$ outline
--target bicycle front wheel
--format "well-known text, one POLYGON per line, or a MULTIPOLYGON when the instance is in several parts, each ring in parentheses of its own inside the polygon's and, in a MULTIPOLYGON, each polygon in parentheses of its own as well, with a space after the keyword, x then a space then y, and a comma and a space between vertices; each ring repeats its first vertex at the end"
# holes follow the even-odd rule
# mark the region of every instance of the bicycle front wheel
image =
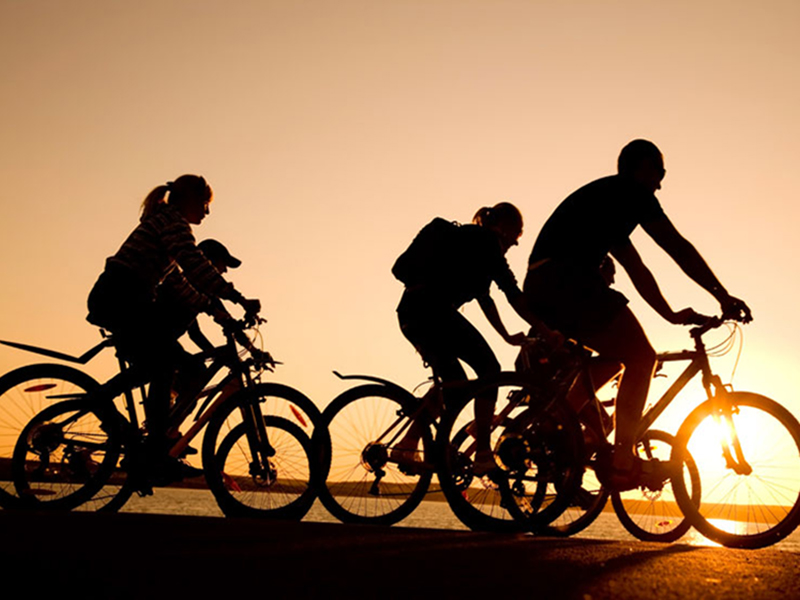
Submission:
MULTIPOLYGON (((628 532, 643 541, 672 542, 683 536, 691 527, 689 520, 685 518, 675 498, 672 480, 667 480, 661 490, 652 490, 642 487, 630 491, 612 493, 611 497, 613 506, 618 519, 628 532)), ((675 442, 675 437, 661 430, 648 430, 637 443, 636 450, 639 457, 644 460, 657 459, 663 461, 669 461, 675 442)), ((689 453, 684 453, 683 480, 686 485, 693 504, 699 504, 701 493, 701 484, 697 467, 689 453)))
POLYGON ((680 427, 672 457, 681 458, 688 451, 696 463, 702 494, 699 504, 692 501, 690 487, 684 477, 674 479, 673 488, 680 508, 694 527, 709 539, 728 547, 757 548, 776 543, 791 533, 800 520, 800 425, 790 412, 771 399, 753 393, 731 392, 722 397, 706 401, 694 410, 680 427), (734 460, 725 460, 722 450, 726 445, 732 449, 734 460), (735 452, 735 438, 741 444, 741 458, 735 452))
POLYGON ((49 406, 36 415, 23 429, 15 446, 11 464, 12 477, 22 507, 37 509, 70 510, 89 502, 85 508, 95 509, 89 501, 112 480, 120 457, 120 431, 117 422, 105 422, 81 400, 69 400, 49 406))
POLYGON ((233 396, 217 408, 209 423, 203 442, 203 466, 207 483, 223 513, 228 516, 241 517, 299 520, 308 513, 316 497, 313 483, 318 465, 312 454, 311 437, 319 412, 310 400, 294 389, 276 384, 262 384, 245 390, 233 396))
POLYGON ((427 493, 433 474, 432 460, 433 448, 432 436, 429 428, 423 427, 416 454, 420 461, 417 471, 402 470, 397 462, 391 460, 390 454, 395 444, 405 434, 417 402, 408 394, 383 385, 367 384, 342 392, 323 412, 321 428, 328 431, 327 472, 322 474, 319 496, 322 503, 333 516, 345 523, 392 525, 407 517, 420 503, 427 493))

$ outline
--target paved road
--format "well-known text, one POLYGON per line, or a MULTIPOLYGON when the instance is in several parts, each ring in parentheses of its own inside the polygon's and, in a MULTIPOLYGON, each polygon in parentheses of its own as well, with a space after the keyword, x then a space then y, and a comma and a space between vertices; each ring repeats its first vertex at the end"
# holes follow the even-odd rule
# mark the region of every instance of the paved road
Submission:
POLYGON ((0 529, 3 533, 2 560, 6 592, 23 586, 14 596, 21 598, 184 599, 248 597, 270 600, 281 598, 476 598, 488 595, 499 598, 604 600, 714 598, 781 599, 800 597, 800 554, 767 549, 754 551, 648 543, 535 538, 525 535, 501 535, 443 530, 361 527, 322 523, 291 523, 161 515, 45 514, 0 512, 0 529))

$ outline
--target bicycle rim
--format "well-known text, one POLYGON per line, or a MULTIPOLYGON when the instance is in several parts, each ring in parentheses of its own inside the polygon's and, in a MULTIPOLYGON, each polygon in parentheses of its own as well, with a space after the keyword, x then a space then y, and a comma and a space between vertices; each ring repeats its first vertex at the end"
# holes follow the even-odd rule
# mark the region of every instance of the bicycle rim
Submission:
POLYGON ((699 473, 702 495, 699 506, 691 502, 685 480, 676 481, 674 487, 681 508, 696 529, 713 541, 729 547, 756 548, 774 544, 790 534, 797 526, 800 514, 800 424, 786 409, 768 398, 751 393, 735 392, 725 395, 733 411, 731 416, 745 459, 751 470, 740 475, 728 465, 722 455, 722 437, 730 435, 728 427, 720 425, 713 413, 713 401, 707 401, 690 414, 680 429, 674 455, 682 455, 687 449, 694 459, 699 473))
POLYGON ((306 397, 291 388, 275 384, 262 384, 233 396, 219 408, 210 421, 204 438, 202 459, 206 480, 221 510, 229 516, 299 520, 308 512, 316 496, 313 483, 318 465, 312 454, 311 436, 316 419, 315 408, 306 397), (254 453, 248 434, 252 429, 252 417, 261 418, 273 453, 267 459, 254 453))
POLYGON ((25 426, 41 411, 57 402, 67 399, 80 397, 89 391, 96 389, 99 385, 93 378, 74 368, 57 364, 40 364, 27 366, 14 370, 0 377, 0 504, 5 508, 14 508, 19 501, 11 473, 11 462, 16 442, 25 426))
POLYGON ((15 446, 11 469, 16 490, 24 507, 39 509, 70 510, 86 504, 85 509, 92 510, 98 508, 89 501, 111 480, 118 465, 120 454, 118 428, 108 425, 101 427, 101 422, 95 413, 86 409, 86 403, 80 400, 57 403, 41 411, 23 430, 15 446))
POLYGON ((323 413, 322 427, 327 429, 330 443, 329 469, 319 491, 320 499, 328 511, 341 522, 392 525, 407 517, 421 502, 428 491, 433 474, 432 461, 432 438, 429 428, 424 428, 415 454, 421 465, 416 471, 403 470, 390 456, 395 443, 401 438, 409 420, 405 415, 412 411, 408 396, 382 385, 363 385, 346 391, 334 400, 323 413))
MULTIPOLYGON (((612 502, 616 515, 627 531, 639 539, 646 541, 665 542, 673 542, 683 536, 691 526, 678 505, 673 488, 672 481, 668 479, 661 490, 653 490, 642 488, 611 494, 612 502)), ((636 446, 637 455, 644 460, 657 459, 663 461, 669 461, 676 441, 673 435, 658 430, 648 430, 636 446)), ((701 485, 697 468, 690 454, 684 453, 683 480, 689 488, 693 503, 696 504, 700 501, 701 485)))

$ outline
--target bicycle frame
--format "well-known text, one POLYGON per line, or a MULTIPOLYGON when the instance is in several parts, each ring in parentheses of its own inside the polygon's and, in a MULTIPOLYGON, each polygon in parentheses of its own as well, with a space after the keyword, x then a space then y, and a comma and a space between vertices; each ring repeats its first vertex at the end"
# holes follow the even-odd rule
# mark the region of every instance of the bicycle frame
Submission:
MULTIPOLYGON (((702 376, 702 382, 708 400, 712 401, 716 412, 715 419, 729 435, 722 437, 722 453, 726 461, 726 466, 742 476, 753 471, 744 457, 739 438, 731 417, 733 408, 727 400, 728 390, 719 377, 711 371, 710 362, 701 336, 720 323, 713 320, 714 325, 710 324, 693 329, 690 333, 694 341, 695 349, 672 352, 657 353, 657 360, 661 363, 688 361, 690 362, 654 405, 643 414, 636 432, 636 439, 641 439, 659 417, 683 389, 699 372, 702 376)), ((585 363, 581 375, 590 397, 600 407, 585 363)))
MULTIPOLYGON (((254 384, 248 368, 238 358, 235 344, 238 337, 236 331, 226 331, 226 344, 206 352, 197 353, 196 357, 213 358, 207 370, 206 384, 226 366, 231 370, 219 383, 204 389, 197 395, 187 399, 178 398, 169 416, 170 427, 176 429, 193 411, 198 402, 202 400, 195 416, 193 425, 171 448, 170 455, 178 458, 207 423, 218 407, 231 395, 254 384)), ((105 383, 119 390, 124 399, 124 408, 132 431, 139 431, 140 425, 133 391, 138 388, 143 402, 146 395, 145 382, 137 383, 129 363, 118 356, 120 372, 105 383)), ((242 415, 253 455, 253 464, 268 464, 267 458, 275 453, 269 442, 264 421, 256 407, 249 405, 242 408, 242 415)), ((16 342, 0 340, 0 344, 71 363, 85 365, 106 348, 114 347, 114 338, 101 329, 105 339, 78 357, 54 350, 16 342)), ((67 424, 80 418, 92 408, 87 407, 86 411, 80 411, 63 423, 67 424)), ((75 395, 65 396, 52 396, 53 399, 78 399, 75 395)), ((240 341, 247 346, 246 337, 240 341)))

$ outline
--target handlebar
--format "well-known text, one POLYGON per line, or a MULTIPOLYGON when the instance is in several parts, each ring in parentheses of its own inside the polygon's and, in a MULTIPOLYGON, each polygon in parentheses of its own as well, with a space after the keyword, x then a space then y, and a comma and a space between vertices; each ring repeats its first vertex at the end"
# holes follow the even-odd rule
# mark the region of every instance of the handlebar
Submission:
POLYGON ((696 339, 708 332, 719 327, 725 323, 732 321, 744 323, 750 322, 740 314, 732 315, 722 314, 724 315, 711 317, 712 316, 698 315, 706 321, 690 329, 690 335, 696 339))
POLYGON ((255 347, 250 339, 243 333, 267 321, 256 314, 246 315, 243 319, 231 319, 222 324, 223 330, 225 334, 230 340, 234 340, 247 349, 251 356, 253 363, 257 368, 271 370, 276 365, 281 363, 274 360, 270 353, 255 347))

